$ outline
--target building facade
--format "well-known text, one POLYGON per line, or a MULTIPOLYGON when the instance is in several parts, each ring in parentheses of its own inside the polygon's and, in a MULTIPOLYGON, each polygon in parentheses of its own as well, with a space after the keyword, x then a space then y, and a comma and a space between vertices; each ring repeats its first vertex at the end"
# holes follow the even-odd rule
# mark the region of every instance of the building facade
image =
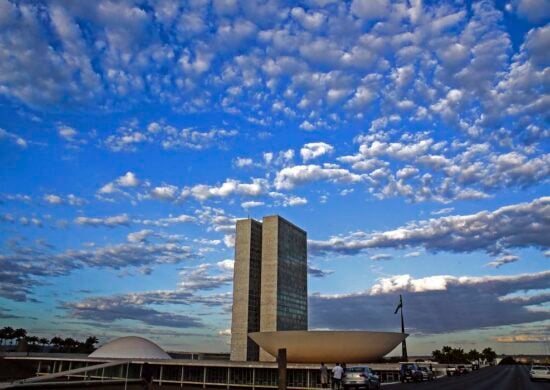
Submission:
POLYGON ((248 338, 248 333, 260 330, 260 309, 261 275, 262 235, 262 224, 252 219, 237 220, 236 227, 233 297, 230 359, 234 361, 257 361, 259 357, 259 346, 248 338))
POLYGON ((231 361, 274 361, 272 356, 258 347, 247 335, 252 332, 262 331, 307 330, 308 319, 307 314, 307 235, 305 231, 279 216, 266 216, 261 223, 251 219, 237 221, 235 252, 234 287, 232 321, 231 361))

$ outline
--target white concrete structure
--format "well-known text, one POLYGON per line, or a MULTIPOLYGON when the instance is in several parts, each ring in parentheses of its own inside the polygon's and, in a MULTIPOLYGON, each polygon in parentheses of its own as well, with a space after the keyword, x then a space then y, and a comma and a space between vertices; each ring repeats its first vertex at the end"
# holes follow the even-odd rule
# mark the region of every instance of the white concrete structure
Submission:
POLYGON ((172 359, 165 351, 156 344, 149 340, 141 337, 133 336, 128 336, 126 337, 120 337, 105 344, 89 355, 90 358, 107 359, 145 359, 150 360, 163 359, 172 359))
POLYGON ((249 333, 249 337, 253 340, 264 350, 273 356, 277 356, 278 349, 287 348, 287 362, 292 363, 334 363, 338 362, 347 363, 366 363, 376 361, 390 352, 409 335, 407 334, 392 332, 350 331, 277 331, 273 332, 257 332, 249 333))

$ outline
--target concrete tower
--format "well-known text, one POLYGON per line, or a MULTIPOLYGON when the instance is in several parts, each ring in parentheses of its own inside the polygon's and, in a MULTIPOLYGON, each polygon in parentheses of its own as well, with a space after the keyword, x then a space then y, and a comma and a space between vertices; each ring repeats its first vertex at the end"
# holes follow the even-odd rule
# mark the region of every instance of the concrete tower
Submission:
POLYGON ((250 219, 237 221, 236 230, 232 320, 231 360, 242 361, 273 361, 273 357, 262 350, 246 336, 249 332, 287 330, 307 330, 307 233, 279 216, 263 217, 263 223, 250 219))
MULTIPOLYGON (((260 322, 260 331, 307 330, 308 322, 307 311, 307 235, 305 231, 278 216, 263 217, 262 250, 261 291, 260 322)), ((260 361, 275 361, 274 357, 260 349, 260 361)))
POLYGON ((232 317, 231 336, 231 348, 230 359, 236 361, 257 361, 259 357, 259 347, 247 336, 249 332, 260 331, 261 258, 262 248, 262 224, 252 219, 237 220, 236 227, 235 252, 232 317))

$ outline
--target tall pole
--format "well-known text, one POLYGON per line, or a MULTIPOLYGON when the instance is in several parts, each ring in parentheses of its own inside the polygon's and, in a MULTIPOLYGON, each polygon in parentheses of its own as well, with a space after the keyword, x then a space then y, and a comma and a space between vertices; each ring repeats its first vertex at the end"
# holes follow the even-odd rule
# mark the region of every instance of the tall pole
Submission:
MULTIPOLYGON (((400 297, 401 325, 401 330, 404 335, 405 332, 404 322, 403 313, 403 305, 402 296, 400 293, 400 297)), ((402 342, 402 360, 404 361, 408 361, 406 342, 405 337, 402 342)))

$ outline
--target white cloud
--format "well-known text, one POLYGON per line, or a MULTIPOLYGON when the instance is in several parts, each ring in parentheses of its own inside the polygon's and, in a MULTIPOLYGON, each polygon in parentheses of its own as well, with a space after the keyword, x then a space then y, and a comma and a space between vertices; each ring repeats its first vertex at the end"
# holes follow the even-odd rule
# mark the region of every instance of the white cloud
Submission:
POLYGON ((289 197, 285 199, 284 204, 286 206, 295 206, 304 205, 308 203, 307 199, 302 197, 294 196, 289 196, 289 197))
POLYGON ((414 252, 410 252, 404 255, 405 258, 416 257, 420 256, 422 253, 423 252, 415 251, 414 252))
POLYGON ((27 148, 28 144, 26 140, 19 136, 9 132, 1 128, 0 129, 0 140, 5 139, 6 139, 10 140, 20 147, 24 149, 27 148))
POLYGON ((116 180, 116 182, 119 186, 126 187, 134 187, 138 186, 140 182, 135 174, 135 173, 129 171, 124 175, 120 177, 116 180))
POLYGON ((74 194, 70 194, 66 196, 67 202, 67 203, 73 206, 79 206, 83 205, 88 202, 86 200, 76 196, 74 194))
POLYGON ((134 220, 134 222, 146 225, 151 225, 155 226, 166 227, 170 226, 174 224, 187 223, 194 222, 197 220, 193 217, 185 214, 175 216, 171 214, 167 218, 151 219, 144 219, 142 220, 138 219, 134 220))
POLYGON ((249 201, 241 203, 241 207, 245 208, 245 209, 249 208, 258 207, 265 205, 265 203, 260 201, 249 201))
POLYGON ((292 189, 296 186, 312 182, 325 180, 330 182, 341 183, 355 183, 363 180, 363 176, 352 173, 346 169, 333 166, 307 165, 298 165, 296 166, 284 168, 277 173, 274 183, 276 189, 292 189))
POLYGON ((73 141, 78 134, 78 132, 73 128, 66 126, 61 126, 58 128, 58 132, 61 137, 68 141, 73 141))
POLYGON ((200 201, 204 201, 214 197, 224 198, 231 195, 252 196, 258 196, 265 192, 267 187, 267 183, 265 179, 254 178, 251 183, 241 183, 240 181, 232 179, 228 179, 218 187, 201 184, 196 185, 192 187, 187 187, 182 190, 182 197, 184 198, 190 196, 200 201))
POLYGON ((6 268, 0 269, 0 295, 9 299, 20 301, 28 300, 30 295, 37 282, 49 277, 56 277, 68 274, 75 270, 85 268, 96 268, 120 270, 129 268, 148 267, 160 264, 175 264, 199 257, 187 246, 183 246, 172 243, 149 244, 142 242, 140 243, 126 243, 82 250, 69 249, 63 252, 53 253, 49 249, 40 251, 36 248, 15 254, 5 253, 0 255, 0 259, 6 268))
POLYGON ((46 203, 54 205, 68 204, 72 206, 81 206, 88 202, 86 200, 76 196, 77 195, 71 194, 67 195, 64 200, 62 196, 53 194, 44 194, 43 199, 46 203))
POLYGON ((237 157, 234 163, 236 167, 241 168, 251 166, 253 165, 253 161, 251 158, 247 158, 237 157))
POLYGON ((98 191, 98 193, 103 194, 113 194, 120 191, 120 190, 116 188, 116 186, 112 183, 108 183, 100 188, 98 191))
POLYGON ((176 186, 172 185, 164 185, 153 188, 150 192, 150 196, 155 199, 162 200, 166 200, 170 201, 175 199, 176 197, 178 188, 176 186))
POLYGON ((389 4, 387 0, 353 0, 351 7, 351 12, 355 15, 365 20, 379 19, 389 15, 389 4))
POLYGON ((316 126, 311 123, 307 120, 306 120, 302 122, 299 127, 304 130, 309 131, 315 130, 316 126))
POLYGON ((460 253, 466 253, 480 250, 490 253, 500 253, 506 249, 530 247, 545 248, 550 246, 550 239, 545 231, 549 229, 548 223, 549 197, 541 197, 529 203, 523 203, 502 207, 494 211, 482 211, 475 214, 447 216, 414 223, 392 230, 369 234, 362 232, 356 232, 345 237, 335 236, 325 241, 319 241, 309 240, 308 247, 311 253, 322 254, 332 252, 347 254, 354 254, 368 248, 401 248, 422 247, 431 251, 448 251, 460 253))
POLYGON ((127 236, 127 240, 130 242, 134 243, 138 243, 145 242, 149 236, 150 237, 153 233, 153 232, 154 231, 145 229, 136 232, 130 233, 127 236))
POLYGON ((499 268, 504 265, 507 264, 515 262, 519 260, 519 257, 514 255, 503 255, 495 260, 486 264, 486 266, 495 268, 499 268))
POLYGON ((227 259, 216 263, 219 268, 223 270, 230 271, 232 272, 234 269, 234 260, 230 259, 227 259))
POLYGON ((120 215, 102 218, 94 217, 79 217, 75 218, 75 223, 80 225, 84 225, 96 227, 101 226, 111 227, 120 226, 125 226, 129 225, 130 221, 129 217, 125 214, 120 215))
POLYGON ((225 246, 229 248, 233 248, 235 245, 235 236, 233 235, 224 235, 223 240, 225 246))
POLYGON ((550 2, 547 0, 518 0, 517 3, 517 13, 526 18, 532 22, 542 22, 550 17, 550 2))
POLYGON ((444 208, 430 212, 431 215, 438 215, 449 214, 453 212, 454 211, 454 207, 447 207, 449 208, 444 208))
POLYGON ((420 334, 447 333, 462 330, 471 330, 547 320, 548 312, 536 312, 529 309, 529 305, 539 303, 548 302, 548 296, 539 296, 529 299, 503 301, 501 298, 512 293, 528 296, 520 292, 527 289, 540 289, 548 287, 550 272, 535 273, 506 276, 467 276, 433 275, 419 278, 409 275, 396 275, 380 278, 370 290, 336 295, 313 294, 310 298, 310 328, 355 329, 357 322, 368 323, 371 329, 386 329, 395 325, 394 309, 397 303, 396 294, 403 294, 405 307, 424 307, 424 310, 409 310, 407 323, 409 328, 420 334), (369 307, 373 310, 356 312, 355 307, 369 307), (475 300, 477 310, 472 310, 472 304, 475 300))
POLYGON ((334 147, 326 143, 322 142, 315 142, 313 143, 308 143, 303 146, 300 151, 300 154, 304 162, 308 162, 306 161, 317 158, 326 154, 333 153, 334 147))
POLYGON ((233 274, 228 266, 228 263, 223 263, 223 265, 217 267, 223 272, 220 274, 211 274, 212 266, 211 264, 200 264, 199 266, 191 268, 184 268, 180 273, 181 280, 177 286, 183 291, 212 290, 228 284, 233 281, 233 274))
POLYGON ((380 260, 390 260, 394 257, 392 255, 388 254, 376 254, 369 257, 371 258, 369 259, 377 261, 380 260))
POLYGON ((43 196, 44 201, 45 201, 50 204, 59 205, 63 203, 63 201, 61 197, 57 195, 51 194, 47 194, 43 196))

